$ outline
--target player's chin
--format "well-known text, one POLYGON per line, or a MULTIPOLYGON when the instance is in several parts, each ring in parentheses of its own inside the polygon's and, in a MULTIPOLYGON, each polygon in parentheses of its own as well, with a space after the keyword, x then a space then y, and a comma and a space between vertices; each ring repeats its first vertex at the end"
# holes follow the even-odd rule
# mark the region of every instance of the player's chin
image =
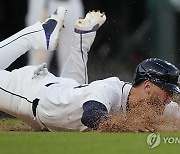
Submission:
POLYGON ((167 104, 167 99, 162 99, 157 95, 155 94, 150 97, 150 98, 146 100, 147 102, 147 104, 152 105, 158 107, 159 107, 163 106, 167 104))

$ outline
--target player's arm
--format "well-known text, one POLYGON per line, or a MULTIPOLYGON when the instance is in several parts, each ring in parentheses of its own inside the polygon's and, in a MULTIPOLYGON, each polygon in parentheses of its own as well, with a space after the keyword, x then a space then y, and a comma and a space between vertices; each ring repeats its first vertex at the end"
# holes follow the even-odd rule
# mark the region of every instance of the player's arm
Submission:
POLYGON ((108 111, 105 105, 99 102, 92 100, 88 101, 83 104, 83 116, 82 114, 81 122, 86 126, 90 128, 96 129, 99 125, 102 122, 107 119, 108 115, 108 111))
POLYGON ((110 78, 108 79, 95 81, 89 84, 83 91, 83 105, 82 103, 83 113, 82 118, 81 120, 83 124, 90 128, 96 129, 101 122, 107 119, 109 113, 112 106, 116 106, 118 104, 119 100, 119 92, 115 86, 117 83, 116 78, 110 78))
POLYGON ((168 105, 167 104, 164 111, 164 115, 169 117, 173 117, 179 119, 180 119, 180 106, 175 102, 171 101, 168 105))

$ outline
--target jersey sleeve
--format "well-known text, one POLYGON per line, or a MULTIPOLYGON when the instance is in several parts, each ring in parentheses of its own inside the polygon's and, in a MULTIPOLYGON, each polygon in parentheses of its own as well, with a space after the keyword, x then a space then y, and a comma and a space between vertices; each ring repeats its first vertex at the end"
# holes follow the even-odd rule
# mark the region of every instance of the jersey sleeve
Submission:
POLYGON ((180 119, 180 106, 175 102, 172 101, 167 105, 166 106, 163 114, 166 116, 170 117, 174 117, 180 119))
POLYGON ((119 100, 119 94, 118 89, 114 86, 113 85, 111 81, 105 80, 97 80, 99 81, 95 81, 89 84, 89 86, 85 89, 83 97, 83 103, 87 102, 92 100, 95 101, 99 102, 105 105, 108 111, 109 112, 112 106, 118 102, 119 100))

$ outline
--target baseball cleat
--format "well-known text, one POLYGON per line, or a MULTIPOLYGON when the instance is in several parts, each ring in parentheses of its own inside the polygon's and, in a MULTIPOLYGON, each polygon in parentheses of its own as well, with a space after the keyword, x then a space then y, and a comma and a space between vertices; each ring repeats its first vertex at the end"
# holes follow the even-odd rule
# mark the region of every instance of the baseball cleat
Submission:
POLYGON ((47 51, 52 51, 56 48, 58 41, 59 36, 59 32, 63 26, 64 25, 64 21, 66 13, 66 11, 63 7, 59 7, 54 13, 55 14, 52 14, 50 18, 49 18, 43 23, 42 24, 43 27, 45 32, 46 39, 47 51))
POLYGON ((75 24, 75 30, 74 28, 75 33, 84 34, 92 32, 97 31, 98 28, 105 22, 106 18, 106 17, 105 13, 100 13, 102 12, 98 11, 97 12, 93 10, 93 11, 90 12, 86 14, 85 18, 83 20, 82 18, 78 19, 76 23, 75 24))

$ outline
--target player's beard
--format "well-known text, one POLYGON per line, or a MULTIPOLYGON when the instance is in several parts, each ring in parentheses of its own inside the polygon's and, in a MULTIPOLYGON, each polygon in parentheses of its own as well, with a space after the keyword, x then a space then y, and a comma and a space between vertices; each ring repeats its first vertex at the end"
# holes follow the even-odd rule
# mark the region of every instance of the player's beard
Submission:
POLYGON ((154 112, 159 115, 162 115, 165 107, 165 105, 169 103, 168 101, 161 101, 157 93, 154 92, 149 98, 143 99, 139 101, 135 102, 128 102, 129 104, 128 112, 132 111, 133 110, 145 110, 143 111, 147 112, 147 110, 151 110, 151 112, 154 112))
POLYGON ((152 110, 158 115, 162 115, 165 108, 165 105, 170 102, 165 101, 161 101, 159 98, 159 96, 155 93, 153 93, 151 97, 147 99, 142 100, 140 103, 141 105, 139 106, 144 106, 145 108, 145 106, 152 110))

